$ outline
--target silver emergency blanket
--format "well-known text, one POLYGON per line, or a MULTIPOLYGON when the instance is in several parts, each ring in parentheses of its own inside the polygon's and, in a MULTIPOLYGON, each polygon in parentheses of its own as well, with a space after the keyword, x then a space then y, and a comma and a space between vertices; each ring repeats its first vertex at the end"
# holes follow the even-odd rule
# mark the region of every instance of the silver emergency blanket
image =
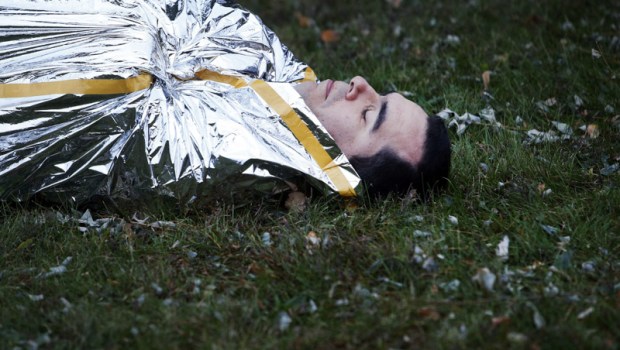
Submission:
POLYGON ((295 83, 313 76, 307 66, 298 60, 256 16, 234 4, 212 0, 54 0, 50 1, 0 0, 0 199, 24 200, 36 194, 52 199, 79 203, 94 195, 105 195, 113 198, 144 199, 154 195, 170 197, 184 204, 203 199, 218 199, 245 192, 275 193, 294 183, 304 181, 326 193, 354 194, 359 184, 359 178, 333 140, 293 87, 295 83), (254 84, 261 81, 295 112, 297 122, 285 121, 271 98, 256 92, 254 84), (105 91, 109 82, 114 86, 123 85, 129 92, 105 91), (202 71, 223 79, 198 78, 202 71), (310 147, 308 141, 318 141, 319 149, 310 147), (70 84, 80 85, 78 92, 72 91, 70 84), (317 161, 317 152, 323 154, 322 161, 317 161), (84 88, 90 82, 94 87, 84 88))

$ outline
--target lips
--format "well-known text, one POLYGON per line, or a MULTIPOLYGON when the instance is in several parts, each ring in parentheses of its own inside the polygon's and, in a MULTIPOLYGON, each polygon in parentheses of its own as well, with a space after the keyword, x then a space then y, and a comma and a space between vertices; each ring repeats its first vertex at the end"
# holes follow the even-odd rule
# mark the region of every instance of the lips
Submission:
POLYGON ((326 84, 326 88, 325 99, 327 99, 330 93, 333 86, 334 82, 333 80, 328 80, 326 84))

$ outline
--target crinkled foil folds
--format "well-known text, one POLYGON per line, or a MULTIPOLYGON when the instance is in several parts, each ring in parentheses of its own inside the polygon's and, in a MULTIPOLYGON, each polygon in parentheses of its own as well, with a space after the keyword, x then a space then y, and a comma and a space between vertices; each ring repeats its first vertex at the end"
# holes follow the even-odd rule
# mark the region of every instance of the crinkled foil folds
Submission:
POLYGON ((150 198, 154 195, 169 197, 186 204, 202 199, 219 199, 246 192, 273 193, 282 190, 291 182, 305 181, 326 193, 337 193, 338 188, 270 104, 249 87, 235 87, 218 81, 195 79, 195 73, 205 69, 225 75, 238 77, 248 82, 258 79, 265 81, 292 107, 341 170, 352 188, 359 186, 358 176, 329 135, 293 88, 294 83, 304 78, 307 66, 298 60, 256 16, 236 5, 220 1, 198 0, 87 0, 30 1, 0 0, 0 84, 26 84, 84 79, 126 79, 147 73, 153 77, 150 87, 133 92, 109 95, 63 93, 21 97, 0 97, 0 199, 24 200, 36 194, 55 200, 81 203, 95 194, 132 200, 150 198))

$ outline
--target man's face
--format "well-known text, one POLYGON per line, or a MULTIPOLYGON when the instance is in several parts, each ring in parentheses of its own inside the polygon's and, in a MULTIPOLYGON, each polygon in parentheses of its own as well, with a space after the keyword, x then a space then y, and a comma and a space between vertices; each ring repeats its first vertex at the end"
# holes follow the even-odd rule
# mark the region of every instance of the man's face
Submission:
POLYGON ((355 77, 349 83, 338 81, 327 80, 317 84, 313 82, 306 82, 294 86, 309 107, 315 114, 326 129, 330 133, 341 150, 347 157, 360 156, 372 156, 387 146, 399 156, 413 164, 417 164, 422 156, 428 116, 421 107, 397 93, 379 95, 363 77, 355 77))

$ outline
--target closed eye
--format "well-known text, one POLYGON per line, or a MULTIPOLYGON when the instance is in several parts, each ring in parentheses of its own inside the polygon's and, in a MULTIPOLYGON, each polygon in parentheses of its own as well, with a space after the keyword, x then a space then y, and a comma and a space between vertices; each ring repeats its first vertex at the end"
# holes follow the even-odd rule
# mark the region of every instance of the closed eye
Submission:
POLYGON ((366 121, 367 113, 368 113, 370 109, 368 108, 363 111, 362 116, 364 120, 365 121, 366 121))

